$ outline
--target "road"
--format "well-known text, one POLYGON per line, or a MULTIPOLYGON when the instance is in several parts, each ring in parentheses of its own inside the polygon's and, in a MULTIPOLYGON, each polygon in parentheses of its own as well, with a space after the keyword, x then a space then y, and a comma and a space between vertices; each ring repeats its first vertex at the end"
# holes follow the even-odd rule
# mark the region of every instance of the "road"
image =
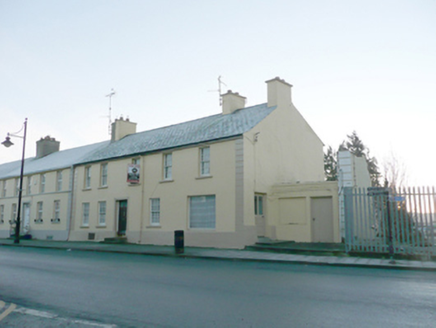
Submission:
POLYGON ((316 266, 270 263, 171 258, 166 257, 6 247, 0 247, 0 300, 6 304, 1 313, 10 305, 16 305, 16 309, 0 320, 0 327, 336 327, 436 327, 436 276, 433 272, 316 266))

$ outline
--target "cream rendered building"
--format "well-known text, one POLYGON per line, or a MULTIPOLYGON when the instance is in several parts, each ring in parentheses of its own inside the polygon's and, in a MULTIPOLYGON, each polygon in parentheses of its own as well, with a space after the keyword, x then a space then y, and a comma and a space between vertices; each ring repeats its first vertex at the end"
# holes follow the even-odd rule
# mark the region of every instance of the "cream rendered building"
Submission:
MULTIPOLYGON (((25 160, 25 186, 29 185, 30 193, 24 187, 23 206, 24 225, 33 238, 79 241, 89 240, 102 241, 107 238, 123 238, 132 243, 170 245, 174 244, 174 230, 184 230, 186 246, 238 248, 253 244, 261 237, 283 240, 310 241, 337 241, 339 234, 337 188, 324 183, 323 158, 323 144, 292 103, 291 85, 278 78, 267 81, 267 103, 245 108, 245 97, 230 91, 223 95, 222 113, 183 123, 143 132, 136 132, 136 124, 121 118, 113 123, 111 141, 63 151, 56 147, 43 156, 25 160), (313 213, 323 213, 322 206, 327 206, 331 215, 320 220, 332 233, 319 239, 319 226, 312 221, 313 213)), ((14 206, 17 202, 16 183, 19 173, 19 161, 0 165, 0 226, 0 237, 9 237, 10 221, 15 217, 14 206)))
MULTIPOLYGON (((37 142, 37 156, 25 160, 22 199, 21 222, 21 234, 31 236, 38 239, 68 240, 72 189, 72 166, 89 152, 94 151, 108 142, 105 142, 63 151, 59 151, 59 142, 53 138, 45 137, 37 142)), ((0 165, 0 238, 6 238, 13 234, 17 212, 19 181, 21 161, 17 161, 0 165)))
POLYGON ((291 102, 291 85, 277 77, 267 82, 267 103, 245 108, 245 98, 230 91, 223 95, 223 110, 221 114, 145 132, 136 133, 136 125, 128 120, 120 119, 113 123, 111 143, 90 155, 81 163, 74 168, 75 172, 70 240, 102 240, 124 235, 129 242, 164 245, 172 245, 174 241, 174 230, 184 230, 186 246, 194 246, 240 248, 255 243, 258 236, 276 237, 276 221, 268 217, 268 197, 272 187, 277 184, 324 180, 323 163, 323 144, 291 102), (127 171, 133 167, 139 170, 139 183, 127 183, 127 171))

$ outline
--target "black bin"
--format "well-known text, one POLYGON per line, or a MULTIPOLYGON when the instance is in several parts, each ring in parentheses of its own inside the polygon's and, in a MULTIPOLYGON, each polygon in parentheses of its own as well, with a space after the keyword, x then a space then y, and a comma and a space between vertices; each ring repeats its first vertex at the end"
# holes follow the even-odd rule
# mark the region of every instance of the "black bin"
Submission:
POLYGON ((174 240, 175 252, 178 254, 180 254, 184 252, 184 231, 182 230, 177 230, 175 231, 174 232, 174 240))

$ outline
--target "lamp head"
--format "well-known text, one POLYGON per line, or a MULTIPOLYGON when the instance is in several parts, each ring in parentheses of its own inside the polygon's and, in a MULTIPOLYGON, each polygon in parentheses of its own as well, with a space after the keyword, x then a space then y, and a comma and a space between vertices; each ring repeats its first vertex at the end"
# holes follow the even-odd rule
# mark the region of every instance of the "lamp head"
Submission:
POLYGON ((2 142, 3 145, 8 148, 9 147, 13 145, 13 143, 11 141, 9 136, 7 136, 5 140, 5 141, 2 142))

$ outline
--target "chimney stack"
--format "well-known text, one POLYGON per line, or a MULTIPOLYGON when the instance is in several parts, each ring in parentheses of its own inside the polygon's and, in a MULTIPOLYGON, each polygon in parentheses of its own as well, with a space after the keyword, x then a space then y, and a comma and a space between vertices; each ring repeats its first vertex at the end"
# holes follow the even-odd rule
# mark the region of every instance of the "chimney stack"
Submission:
POLYGON ((55 138, 51 138, 50 136, 46 136, 45 138, 41 138, 40 140, 36 142, 37 151, 36 154, 36 159, 41 158, 55 152, 59 151, 60 147, 60 142, 55 140, 55 138))
POLYGON ((118 119, 115 119, 115 122, 112 123, 111 128, 111 141, 117 141, 123 138, 128 135, 136 133, 136 127, 137 123, 130 122, 129 117, 124 120, 122 116, 118 119))
POLYGON ((291 104, 291 91, 292 85, 283 80, 278 77, 267 81, 266 80, 267 86, 267 101, 268 107, 291 104))
POLYGON ((227 93, 223 94, 222 97, 222 106, 223 114, 230 114, 234 112, 235 110, 240 109, 245 107, 246 98, 242 96, 238 93, 234 93, 230 90, 228 90, 227 93))

